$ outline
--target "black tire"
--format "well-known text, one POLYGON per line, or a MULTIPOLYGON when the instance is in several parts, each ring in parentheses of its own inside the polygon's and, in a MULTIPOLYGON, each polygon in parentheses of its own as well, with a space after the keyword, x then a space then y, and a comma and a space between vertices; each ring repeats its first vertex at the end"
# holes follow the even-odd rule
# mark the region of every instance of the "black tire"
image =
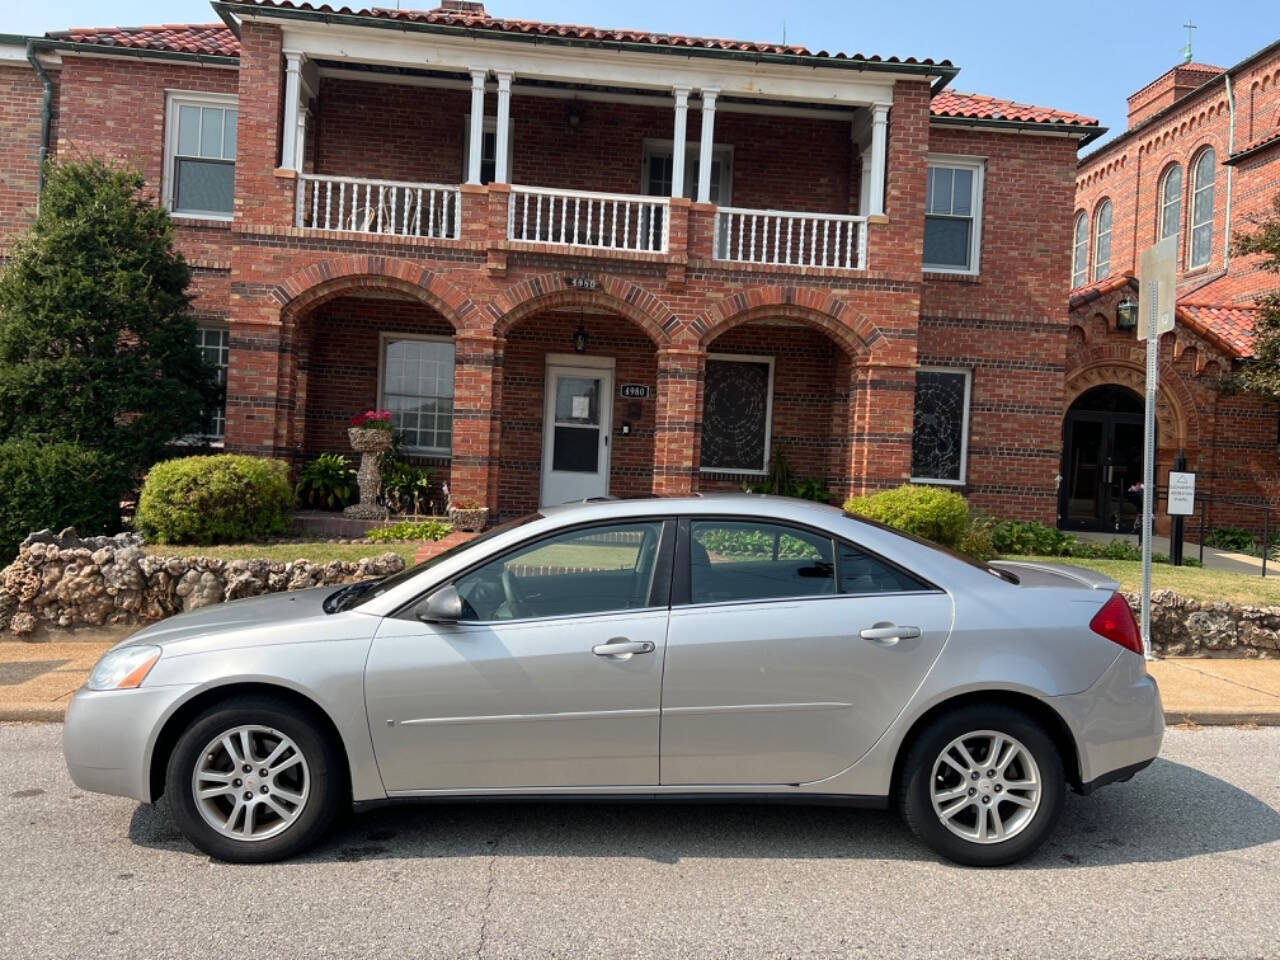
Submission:
MULTIPOLYGON (((962 707, 935 720, 913 742, 904 763, 898 798, 899 812, 914 834, 933 850, 949 860, 968 866, 993 867, 1009 864, 1027 857, 1043 843, 1057 823, 1064 803, 1066 782, 1062 759, 1052 739, 1036 720, 1019 710, 1005 706, 976 704, 962 707), (1041 793, 1038 806, 1022 828, 1004 841, 982 843, 959 836, 946 826, 934 808, 932 792, 935 762, 952 741, 974 731, 991 731, 1016 739, 1026 748, 1039 771, 1041 793)), ((980 808, 975 805, 963 815, 973 818, 975 830, 980 808)), ((1011 806, 1006 795, 1004 804, 998 803, 1008 817, 1011 806)), ((984 758, 974 755, 974 759, 985 762, 984 758)))
POLYGON ((287 859, 311 847, 329 831, 346 795, 346 773, 340 752, 313 715, 286 700, 265 696, 241 696, 216 704, 195 718, 180 737, 167 762, 165 792, 175 824, 194 846, 217 859, 237 863, 262 863, 287 859), (274 729, 293 741, 306 763, 310 789, 288 826, 275 835, 255 840, 229 838, 205 821, 193 792, 192 779, 204 748, 224 732, 247 724, 274 729))

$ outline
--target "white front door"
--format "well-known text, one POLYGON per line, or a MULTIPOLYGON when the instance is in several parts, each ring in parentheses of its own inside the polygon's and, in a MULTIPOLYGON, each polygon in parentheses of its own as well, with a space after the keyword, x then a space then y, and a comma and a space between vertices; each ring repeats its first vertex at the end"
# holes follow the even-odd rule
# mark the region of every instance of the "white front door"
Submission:
POLYGON ((611 368, 550 364, 547 369, 546 402, 544 413, 544 432, 541 504, 547 506, 608 495, 609 452, 613 391, 613 372, 611 368))

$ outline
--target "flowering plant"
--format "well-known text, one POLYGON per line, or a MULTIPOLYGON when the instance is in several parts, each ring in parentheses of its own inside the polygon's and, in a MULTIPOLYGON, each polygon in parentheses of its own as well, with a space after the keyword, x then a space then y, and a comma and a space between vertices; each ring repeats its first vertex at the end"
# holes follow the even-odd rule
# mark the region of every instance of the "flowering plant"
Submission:
POLYGON ((352 427, 364 429, 373 429, 390 431, 392 428, 390 411, 384 410, 369 410, 351 417, 349 422, 352 427))

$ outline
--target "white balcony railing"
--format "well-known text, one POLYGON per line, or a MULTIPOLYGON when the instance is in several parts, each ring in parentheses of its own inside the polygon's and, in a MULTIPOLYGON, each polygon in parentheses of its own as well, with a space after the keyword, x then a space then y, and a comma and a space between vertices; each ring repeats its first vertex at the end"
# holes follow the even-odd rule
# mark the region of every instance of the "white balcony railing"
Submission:
POLYGON ((668 248, 668 204, 665 198, 517 186, 512 186, 508 211, 507 235, 510 240, 599 249, 615 249, 620 251, 665 253, 668 248))
POLYGON ((310 174, 300 174, 297 195, 296 225, 300 227, 347 232, 416 237, 455 239, 460 235, 460 190, 456 186, 310 174))
POLYGON ((714 255, 716 260, 778 265, 830 267, 849 269, 864 269, 866 262, 866 218, 861 216, 776 211, 722 207, 717 210, 714 255))

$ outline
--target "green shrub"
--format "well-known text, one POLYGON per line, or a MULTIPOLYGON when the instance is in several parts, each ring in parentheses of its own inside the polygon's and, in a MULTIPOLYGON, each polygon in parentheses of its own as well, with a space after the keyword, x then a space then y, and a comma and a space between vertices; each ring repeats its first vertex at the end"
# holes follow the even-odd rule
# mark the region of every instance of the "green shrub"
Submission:
POLYGON ((384 503, 393 512, 420 512, 429 499, 432 479, 431 471, 416 466, 398 457, 394 450, 383 456, 380 468, 384 503))
POLYGON ((993 543, 993 533, 997 525, 995 519, 988 517, 973 517, 957 545, 958 550, 976 561, 985 562, 994 558, 998 552, 993 543))
POLYGON ((871 519, 907 533, 953 548, 959 547, 969 525, 968 504, 962 496, 954 492, 929 486, 907 484, 898 488, 869 496, 853 497, 843 505, 846 512, 871 519))
POLYGON ((824 503, 830 502, 831 494, 818 478, 795 476, 783 453, 775 451, 771 457, 767 474, 758 484, 744 484, 745 492, 772 495, 786 496, 824 503))
POLYGON ((997 553, 1047 556, 1067 556, 1078 543, 1076 538, 1057 529, 1038 522, 1005 520, 996 524, 992 531, 992 544, 997 553))
POLYGON ((1205 538, 1204 545, 1215 549, 1239 552, 1257 552, 1259 539, 1245 529, 1238 527, 1219 527, 1212 530, 1205 538))
POLYGON ((313 508, 325 510, 340 510, 357 499, 359 494, 356 471, 344 455, 337 454, 322 454, 302 469, 296 492, 299 502, 313 508))
POLYGON ((146 476, 134 525, 149 541, 167 544, 205 544, 252 541, 286 532, 295 501, 285 462, 242 455, 218 455, 173 459, 156 464, 146 476))
POLYGON ((128 472, 117 458, 67 442, 44 443, 28 438, 14 438, 0 444, 0 566, 7 564, 17 554, 18 546, 28 533, 47 527, 56 531, 71 525, 83 536, 110 534, 120 530, 120 500, 128 485, 128 472))
POLYGON ((376 542, 439 540, 451 533, 453 529, 452 525, 436 519, 429 519, 421 522, 405 521, 367 531, 366 537, 376 542))

